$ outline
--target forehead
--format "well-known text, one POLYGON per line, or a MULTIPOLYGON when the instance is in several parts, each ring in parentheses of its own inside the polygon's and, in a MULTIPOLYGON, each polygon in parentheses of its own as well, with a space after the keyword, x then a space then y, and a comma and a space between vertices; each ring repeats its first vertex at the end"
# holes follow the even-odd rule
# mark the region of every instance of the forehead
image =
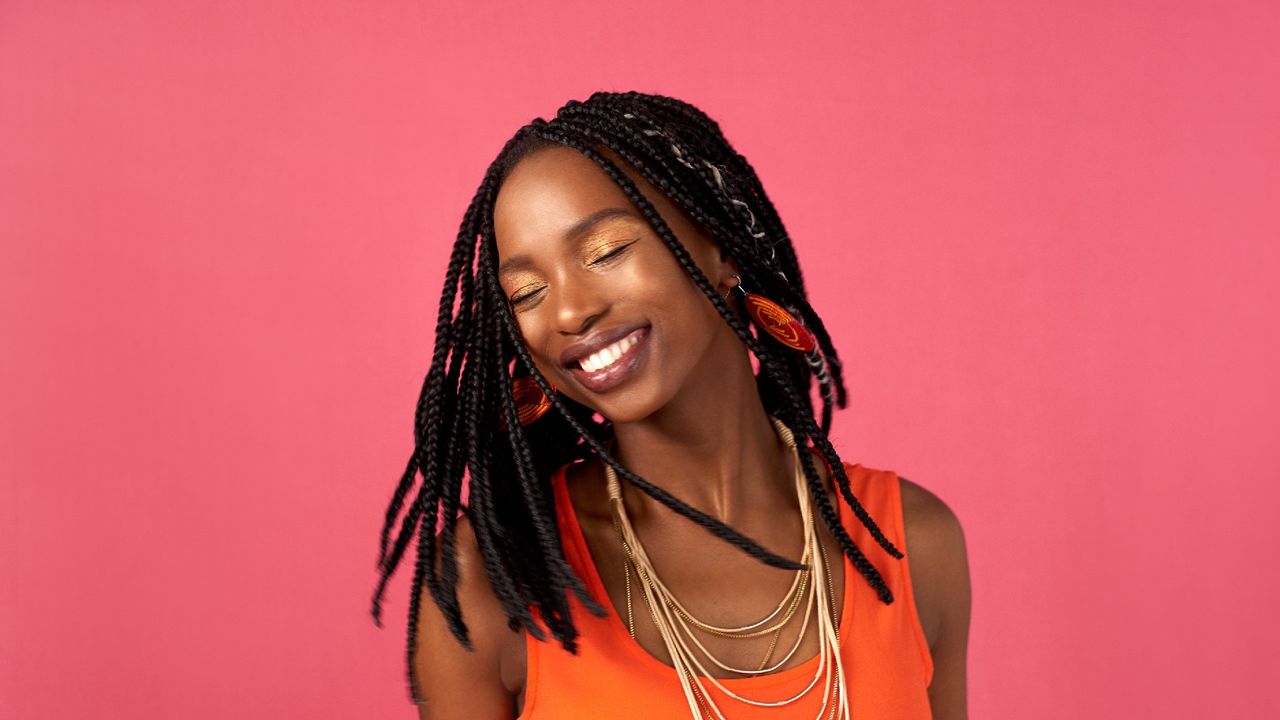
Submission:
MULTIPOLYGON (((627 208, 639 214, 621 188, 594 162, 575 150, 564 146, 537 151, 520 161, 505 180, 499 191, 494 208, 494 229, 500 254, 504 245, 558 237, 578 220, 599 210, 610 207, 627 208)), ((610 158, 624 170, 633 181, 643 184, 643 180, 634 175, 617 156, 610 158)))

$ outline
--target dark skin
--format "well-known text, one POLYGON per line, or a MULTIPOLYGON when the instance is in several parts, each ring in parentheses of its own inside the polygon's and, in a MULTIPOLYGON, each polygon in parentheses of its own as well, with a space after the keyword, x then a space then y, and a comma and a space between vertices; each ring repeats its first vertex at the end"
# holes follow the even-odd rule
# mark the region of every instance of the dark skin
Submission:
MULTIPOLYGON (((615 430, 614 454, 624 466, 781 555, 800 558, 803 525, 794 485, 794 458, 777 436, 760 401, 747 350, 622 191, 595 163, 568 147, 540 150, 522 160, 503 184, 493 212, 502 289, 511 301, 523 338, 539 369, 563 394, 609 417, 615 430), (646 362, 621 385, 600 393, 589 391, 560 361, 562 349, 595 333, 639 321, 651 326, 646 362), (609 207, 625 210, 570 237, 565 232, 584 218, 609 207)), ((512 631, 487 577, 470 525, 463 517, 458 526, 459 599, 475 650, 461 648, 425 589, 422 597, 416 669, 425 701, 419 708, 421 718, 514 719, 523 705, 526 663, 524 631, 512 631)), ((696 617, 721 625, 740 625, 765 615, 790 587, 793 573, 763 565, 624 483, 624 502, 633 525, 664 582, 696 617)), ((970 610, 970 582, 964 536, 956 516, 937 496, 911 481, 900 479, 910 568, 918 614, 936 666, 929 690, 934 719, 966 719, 966 657, 970 610)), ((622 549, 612 523, 602 465, 595 458, 569 467, 566 485, 592 555, 614 605, 626 618, 622 549)), ((615 154, 605 151, 652 203, 722 295, 731 292, 737 271, 712 238, 615 154)), ((710 637, 706 647, 728 664, 747 666, 763 657, 770 639, 726 640, 710 637)), ((638 603, 635 639, 654 657, 671 664, 656 628, 638 603)), ((864 582, 860 576, 845 579, 838 546, 820 518, 814 518, 832 563, 834 592, 842 598, 845 581, 864 582)), ((780 671, 803 663, 817 653, 816 628, 810 627, 800 649, 780 671)), ((790 623, 777 645, 790 648, 800 624, 790 623)), ((821 462, 817 462, 833 506, 837 496, 821 462)))

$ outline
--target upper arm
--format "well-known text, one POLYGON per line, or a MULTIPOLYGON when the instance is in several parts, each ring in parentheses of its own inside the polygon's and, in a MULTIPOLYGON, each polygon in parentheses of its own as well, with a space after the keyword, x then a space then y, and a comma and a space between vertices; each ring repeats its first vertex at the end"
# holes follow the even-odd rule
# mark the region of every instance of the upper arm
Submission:
POLYGON ((465 649, 450 631, 443 615, 424 584, 421 595, 414 665, 423 702, 418 708, 422 720, 465 717, 480 720, 509 720, 515 717, 513 696, 501 679, 502 656, 511 646, 513 631, 508 627, 505 613, 488 579, 472 527, 467 517, 459 517, 456 536, 459 575, 457 593, 462 615, 473 650, 465 649))
POLYGON ((936 495, 905 478, 899 478, 913 591, 922 626, 930 645, 934 670, 929 692, 935 720, 967 719, 967 652, 971 604, 971 589, 966 544, 962 527, 954 512, 936 495))

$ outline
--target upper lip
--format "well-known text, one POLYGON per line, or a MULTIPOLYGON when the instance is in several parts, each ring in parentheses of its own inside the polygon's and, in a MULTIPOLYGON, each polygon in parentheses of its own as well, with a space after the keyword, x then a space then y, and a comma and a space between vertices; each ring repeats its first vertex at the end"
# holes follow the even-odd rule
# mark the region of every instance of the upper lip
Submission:
POLYGON ((577 361, 590 355, 614 343, 633 332, 647 325, 643 323, 636 323, 599 331, 566 347, 560 355, 560 360, 563 366, 572 367, 577 361))

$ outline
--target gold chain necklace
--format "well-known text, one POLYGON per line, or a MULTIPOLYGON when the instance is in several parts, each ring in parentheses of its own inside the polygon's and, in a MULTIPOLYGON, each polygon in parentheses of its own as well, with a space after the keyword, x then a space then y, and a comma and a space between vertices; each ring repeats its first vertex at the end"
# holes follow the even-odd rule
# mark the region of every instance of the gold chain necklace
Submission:
POLYGON ((801 562, 810 565, 809 569, 799 571, 792 587, 777 608, 762 620, 741 628, 722 628, 697 620, 678 601, 660 580, 631 525, 622 500, 620 484, 612 466, 604 464, 615 526, 620 536, 626 558, 625 574, 629 633, 635 637, 630 584, 630 567, 635 569, 650 614, 665 644, 694 718, 702 718, 704 709, 710 716, 724 720, 724 716, 704 686, 705 680, 733 699, 759 707, 778 707, 793 703, 804 697, 823 679, 823 704, 816 717, 821 720, 830 706, 832 719, 838 709, 844 720, 849 719, 849 708, 839 645, 835 595, 829 564, 813 521, 812 508, 793 433, 776 418, 771 417, 774 428, 793 454, 797 494, 804 526, 805 546, 801 562), (690 646, 690 642, 715 664, 725 670, 746 675, 759 675, 777 670, 791 658, 803 642, 811 615, 816 615, 819 641, 818 666, 809 685, 792 697, 774 701, 753 700, 734 693, 709 672, 690 646), (757 637, 765 633, 757 630, 781 612, 786 608, 784 620, 764 630, 775 634, 767 656, 758 669, 735 668, 722 663, 695 637, 694 630, 699 629, 729 637, 757 637), (795 646, 774 667, 764 668, 772 656, 780 630, 795 614, 802 596, 808 596, 803 622, 795 646), (819 589, 825 585, 827 598, 821 598, 819 589), (808 582, 807 573, 813 573, 813 583, 808 582), (806 584, 811 591, 807 593, 802 589, 806 584), (821 563, 814 562, 820 555, 821 563))
MULTIPOLYGON (((718 717, 723 718, 717 709, 714 714, 695 686, 694 691, 699 709, 698 720, 703 720, 702 712, 705 711, 707 720, 714 720, 718 717)), ((831 573, 825 549, 819 545, 824 565, 827 571, 828 583, 828 593, 833 614, 836 612, 837 605, 836 596, 833 586, 830 581, 831 573)), ((830 712, 827 720, 834 720, 837 709, 842 707, 841 702, 830 702, 830 712)), ((840 686, 835 683, 833 678, 833 683, 831 687, 832 699, 837 700, 840 696, 840 686)), ((838 621, 835 635, 837 648, 839 646, 838 621)), ((631 634, 634 640, 634 633, 631 634)))
MULTIPOLYGON (((681 607, 671 602, 667 604, 685 620, 711 634, 734 639, 756 638, 768 632, 773 632, 770 645, 763 660, 755 670, 755 674, 762 674, 776 670, 786 663, 795 653, 804 640, 810 614, 806 612, 805 622, 791 650, 775 665, 766 669, 782 630, 800 604, 801 594, 796 594, 787 610, 786 617, 776 625, 761 631, 739 634, 733 634, 715 629, 688 616, 681 607)), ((622 544, 625 553, 624 566, 627 612, 627 623, 629 634, 635 639, 633 604, 631 599, 630 576, 635 563, 629 544, 623 539, 622 544)), ((751 671, 721 664, 712 656, 713 662, 727 670, 742 673, 750 673, 751 671)), ((697 646, 710 656, 703 645, 694 639, 697 646)), ((615 527, 623 534, 615 518, 615 527)), ((802 592, 805 581, 800 582, 802 592)), ((810 571, 800 571, 807 576, 810 571)), ((828 585, 830 586, 829 570, 828 572, 828 585)))

